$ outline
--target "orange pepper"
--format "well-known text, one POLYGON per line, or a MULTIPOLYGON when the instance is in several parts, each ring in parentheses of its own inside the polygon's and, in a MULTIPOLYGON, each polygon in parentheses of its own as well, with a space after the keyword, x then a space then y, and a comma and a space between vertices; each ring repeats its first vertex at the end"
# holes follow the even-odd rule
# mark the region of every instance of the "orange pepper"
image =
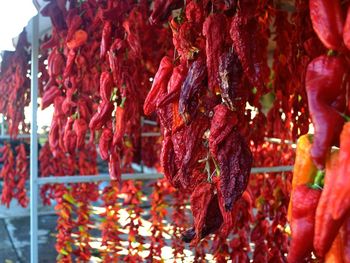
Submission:
POLYGON ((79 47, 86 43, 88 36, 87 32, 81 29, 78 29, 74 34, 71 40, 67 42, 67 47, 70 49, 74 49, 79 47))
MULTIPOLYGON (((310 150, 312 145, 312 135, 306 134, 299 137, 297 144, 295 161, 293 174, 292 185, 292 190, 290 200, 292 199, 292 195, 294 190, 298 185, 302 185, 306 184, 313 183, 315 177, 317 172, 317 169, 313 162, 310 154, 310 150)), ((291 217, 292 206, 291 201, 289 203, 287 218, 290 223, 291 217)))

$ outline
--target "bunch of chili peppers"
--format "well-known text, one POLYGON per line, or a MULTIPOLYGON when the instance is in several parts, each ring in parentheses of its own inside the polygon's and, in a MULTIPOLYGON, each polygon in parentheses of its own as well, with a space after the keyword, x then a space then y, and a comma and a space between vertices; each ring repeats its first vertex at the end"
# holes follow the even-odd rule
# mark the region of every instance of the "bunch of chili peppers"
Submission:
POLYGON ((10 143, 5 143, 0 149, 1 156, 0 161, 2 165, 0 176, 3 180, 3 183, 1 195, 1 203, 9 207, 12 199, 17 199, 19 205, 23 207, 27 207, 29 200, 26 189, 26 182, 29 172, 28 174, 29 165, 25 148, 24 144, 20 144, 13 150, 10 143))
POLYGON ((349 144, 349 123, 344 124, 349 114, 349 99, 348 56, 349 50, 348 39, 350 18, 349 13, 345 14, 342 10, 350 10, 349 3, 337 1, 331 2, 318 0, 309 0, 309 8, 313 29, 328 52, 322 54, 311 61, 307 68, 305 82, 310 114, 315 130, 313 138, 306 135, 299 139, 297 161, 293 179, 293 188, 290 209, 290 218, 292 229, 292 241, 288 262, 299 262, 310 256, 312 250, 318 258, 330 262, 347 262, 349 257, 346 231, 348 219, 348 190, 347 177, 349 164, 348 160, 349 144), (332 150, 332 146, 340 146, 339 150, 332 150))

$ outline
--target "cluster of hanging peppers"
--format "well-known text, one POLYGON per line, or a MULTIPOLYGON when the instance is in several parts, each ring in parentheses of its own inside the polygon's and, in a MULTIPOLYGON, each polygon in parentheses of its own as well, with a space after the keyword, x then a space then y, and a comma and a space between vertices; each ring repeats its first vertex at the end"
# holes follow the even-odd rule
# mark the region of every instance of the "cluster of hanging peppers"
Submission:
MULTIPOLYGON (((42 41, 39 60, 41 108, 55 107, 48 140, 40 152, 40 176, 86 174, 97 174, 97 144, 100 158, 108 162, 110 176, 115 181, 101 194, 106 208, 101 226, 104 250, 101 254, 105 262, 119 260, 136 262, 144 260, 140 252, 149 249, 148 259, 160 257, 166 231, 162 221, 166 217, 164 200, 167 195, 175 197, 173 216, 174 258, 182 258, 187 247, 180 239, 193 246, 195 261, 204 260, 208 251, 219 261, 244 262, 251 259, 257 262, 284 262, 289 249, 288 261, 293 262, 307 260, 313 250, 317 257, 331 261, 339 254, 346 263, 349 199, 349 187, 345 184, 348 171, 347 130, 344 115, 349 115, 348 73, 350 40, 350 9, 348 1, 296 0, 292 14, 282 8, 273 0, 201 1, 157 0, 153 1, 73 0, 50 0, 40 13, 52 20, 52 33, 42 41), (132 161, 159 168, 169 182, 157 181, 152 197, 150 249, 138 231, 143 227, 141 203, 143 197, 140 184, 128 181, 119 190, 122 172, 132 172, 132 161), (293 157, 291 146, 264 143, 265 136, 293 140, 309 131, 310 117, 315 128, 315 135, 299 137, 292 184, 290 173, 249 175, 252 165, 265 166, 291 164, 293 157), (120 207, 117 201, 123 195, 128 214, 127 229, 128 248, 124 249, 119 225, 120 207), (160 127, 140 126, 143 115, 159 123, 160 127), (141 132, 159 132, 162 138, 141 138, 141 132), (292 244, 288 250, 287 217, 292 229, 292 244), (269 39, 276 44, 272 55, 268 52, 269 39), (186 211, 187 197, 190 203, 193 221, 186 211), (340 144, 340 152, 332 152, 331 147, 340 144), (272 67, 267 63, 270 56, 272 67)), ((44 185, 40 191, 46 205, 55 199, 58 218, 57 252, 59 261, 87 260, 91 257, 90 236, 90 204, 98 198, 97 184, 78 184, 74 185, 44 185)), ((26 131, 22 109, 28 104, 29 91, 27 42, 22 32, 15 52, 4 54, 1 67, 0 86, 4 98, 0 100, 0 111, 6 116, 11 137, 15 137, 20 127, 26 131)), ((18 147, 16 160, 6 144, 2 149, 4 165, 1 175, 8 186, 24 187, 26 173, 23 149, 18 147)), ((13 187, 3 187, 4 203, 9 203, 13 187)), ((18 196, 22 205, 27 203, 23 190, 18 196)))
POLYGON ((349 95, 348 60, 349 46, 348 39, 350 20, 349 12, 350 7, 348 2, 335 1, 331 3, 323 0, 309 0, 309 8, 313 29, 324 46, 323 51, 308 64, 305 77, 305 83, 310 113, 315 132, 314 136, 304 135, 299 138, 297 146, 296 161, 294 169, 291 198, 288 216, 291 225, 292 235, 292 240, 287 262, 300 262, 311 258, 311 252, 326 262, 348 262, 350 258, 347 231, 349 217, 347 201, 349 192, 346 178, 349 171, 349 123, 345 123, 349 112, 349 95), (339 146, 339 150, 332 147, 339 146), (342 10, 348 10, 347 14, 342 10))
POLYGON ((17 199, 19 205, 23 207, 27 207, 29 200, 27 193, 26 186, 26 182, 29 172, 29 164, 27 156, 27 152, 23 143, 20 144, 13 149, 10 143, 6 143, 0 148, 0 152, 1 156, 0 160, 2 167, 0 173, 0 177, 3 181, 1 197, 1 203, 9 207, 12 199, 17 199))
POLYGON ((29 49, 30 45, 27 40, 27 35, 24 29, 19 36, 16 46, 15 51, 5 51, 2 56, 0 78, 0 91, 2 95, 0 102, 0 113, 3 115, 8 127, 7 132, 15 140, 19 132, 27 133, 29 129, 25 121, 24 108, 29 105, 30 99, 30 80, 28 77, 28 72, 30 68, 30 51, 29 49))

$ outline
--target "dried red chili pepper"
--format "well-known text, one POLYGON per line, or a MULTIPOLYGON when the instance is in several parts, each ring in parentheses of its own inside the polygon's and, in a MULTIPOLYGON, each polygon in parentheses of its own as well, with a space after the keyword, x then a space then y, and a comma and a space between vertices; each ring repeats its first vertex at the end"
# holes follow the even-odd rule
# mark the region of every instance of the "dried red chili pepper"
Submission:
POLYGON ((109 120, 114 109, 114 104, 108 101, 103 101, 98 107, 97 111, 93 116, 90 121, 89 126, 89 128, 93 130, 100 129, 101 129, 104 124, 109 120))
POLYGON ((310 254, 313 249, 313 241, 315 221, 316 210, 321 194, 320 190, 313 189, 306 185, 297 185, 293 193, 292 200, 292 215, 291 220, 292 238, 291 245, 288 256, 288 262, 301 262, 310 254))
POLYGON ((42 98, 41 105, 41 109, 43 110, 49 106, 54 102, 55 97, 59 96, 61 94, 61 90, 55 85, 53 85, 47 89, 44 93, 43 97, 42 98))
POLYGON ((338 50, 341 48, 342 44, 343 27, 344 23, 341 10, 340 1, 336 0, 331 2, 326 0, 310 0, 309 3, 311 21, 314 29, 319 38, 326 47, 330 49, 338 50))
POLYGON ((85 144, 85 136, 87 132, 88 128, 88 125, 85 119, 81 118, 79 118, 75 120, 73 125, 73 129, 75 132, 77 137, 76 141, 76 145, 77 149, 81 149, 85 144))
POLYGON ((197 245, 200 240, 204 238, 208 235, 215 232, 221 227, 223 220, 218 203, 218 199, 217 195, 213 191, 213 185, 209 183, 200 183, 194 190, 191 196, 191 207, 194 219, 194 227, 189 229, 182 233, 182 240, 187 243, 191 242, 191 245, 197 245))
POLYGON ((315 129, 314 143, 311 149, 311 155, 316 166, 321 170, 324 166, 325 160, 332 144, 337 143, 344 121, 343 117, 339 113, 345 111, 345 98, 343 94, 342 84, 346 69, 343 59, 340 57, 332 57, 323 55, 313 60, 308 66, 306 74, 306 88, 310 113, 315 129))
POLYGON ((233 52, 229 51, 230 52, 225 52, 220 56, 219 61, 219 77, 218 79, 221 97, 223 101, 231 110, 235 110, 238 101, 242 100, 242 98, 238 97, 240 93, 239 92, 242 85, 242 81, 243 71, 242 67, 237 55, 233 52))
POLYGON ((199 58, 193 62, 189 69, 187 76, 183 84, 182 84, 179 101, 179 112, 183 118, 186 124, 188 124, 197 112, 198 105, 198 101, 202 91, 205 88, 204 81, 207 76, 205 60, 201 58, 199 58))
POLYGON ((88 34, 84 30, 80 29, 76 31, 75 32, 71 40, 70 40, 66 43, 68 48, 71 49, 76 49, 81 46, 85 44, 86 43, 88 38, 88 34))
POLYGON ((210 151, 213 156, 217 156, 218 150, 219 145, 225 140, 227 136, 229 136, 234 128, 238 122, 237 114, 229 110, 226 106, 220 104, 214 107, 214 114, 211 122, 209 140, 209 147, 210 151))
POLYGON ((99 141, 99 145, 100 155, 103 160, 108 160, 109 158, 109 149, 110 149, 113 137, 113 132, 110 128, 106 127, 102 130, 102 132, 99 141))
POLYGON ((126 131, 126 124, 127 114, 124 105, 121 105, 117 107, 115 115, 115 131, 113 135, 113 146, 122 147, 124 135, 126 131))
POLYGON ((121 182, 121 173, 120 164, 121 166, 120 159, 120 154, 116 152, 117 151, 112 149, 109 158, 108 166, 109 168, 109 174, 112 180, 116 180, 119 184, 120 186, 121 182))
POLYGON ((263 88, 269 77, 269 68, 267 64, 266 47, 267 49, 267 37, 262 34, 258 21, 254 18, 247 20, 239 11, 233 18, 231 23, 230 34, 232 40, 234 49, 238 56, 241 62, 244 71, 246 76, 249 80, 251 84, 258 88, 263 88))
POLYGON ((73 118, 69 118, 64 129, 64 134, 63 138, 64 146, 64 150, 69 153, 72 154, 75 152, 77 139, 77 135, 75 131, 73 129, 73 125, 74 121, 73 118))
POLYGON ((54 78, 59 75, 62 74, 65 66, 65 61, 63 56, 59 51, 57 47, 54 47, 48 57, 48 73, 51 78, 54 78))
POLYGON ((100 48, 100 58, 104 58, 106 55, 108 50, 109 50, 112 40, 111 36, 112 34, 112 25, 111 21, 104 21, 104 23, 102 31, 102 36, 100 48))
POLYGON ((209 88, 215 95, 219 90, 219 85, 218 81, 219 77, 219 61, 220 57, 224 51, 227 36, 227 20, 225 14, 210 14, 206 19, 203 25, 203 34, 206 38, 206 61, 208 76, 208 82, 209 88))
POLYGON ((149 115, 153 112, 155 111, 157 103, 160 98, 160 95, 165 93, 167 89, 168 82, 171 76, 173 68, 172 61, 169 57, 166 56, 161 59, 160 65, 156 74, 154 78, 152 86, 144 102, 144 106, 143 107, 145 115, 149 115))
POLYGON ((220 188, 223 195, 226 210, 232 210, 233 205, 241 196, 247 186, 253 159, 252 154, 244 138, 236 131, 232 130, 218 145, 217 154, 213 153, 213 156, 217 162, 220 170, 220 188))
POLYGON ((102 72, 100 78, 100 96, 103 102, 104 101, 110 101, 113 88, 113 82, 112 75, 108 72, 102 72))

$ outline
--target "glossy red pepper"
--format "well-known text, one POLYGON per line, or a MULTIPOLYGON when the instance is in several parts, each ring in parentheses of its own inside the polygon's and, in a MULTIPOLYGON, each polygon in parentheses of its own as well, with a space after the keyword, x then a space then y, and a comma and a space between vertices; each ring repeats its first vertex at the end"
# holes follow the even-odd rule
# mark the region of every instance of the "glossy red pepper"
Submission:
POLYGON ((306 75, 306 89, 308 97, 308 101, 311 118, 315 128, 315 132, 314 141, 311 150, 311 155, 315 164, 319 169, 323 169, 324 167, 326 157, 330 150, 330 147, 338 142, 340 133, 345 119, 339 114, 345 110, 345 96, 343 93, 343 81, 346 71, 346 65, 344 61, 341 57, 333 57, 324 55, 315 59, 308 65, 306 75))
POLYGON ((43 110, 45 109, 52 104, 53 104, 55 97, 59 96, 61 94, 61 90, 55 85, 53 85, 45 91, 43 96, 42 98, 41 105, 41 109, 43 110))
POLYGON ((343 26, 344 24, 340 2, 339 0, 335 0, 331 1, 327 0, 310 0, 309 2, 310 14, 313 27, 315 31, 319 38, 326 47, 330 49, 339 50, 342 45, 343 26))
POLYGON ((308 256, 309 256, 313 249, 313 241, 315 221, 315 216, 318 203, 320 198, 321 192, 320 190, 313 189, 306 185, 297 185, 293 193, 292 200, 292 216, 291 221, 292 239, 289 251, 288 258, 288 263, 295 263, 302 262, 308 256))
POLYGON ((103 101, 98 107, 98 109, 91 119, 89 124, 89 128, 93 130, 100 129, 101 129, 104 124, 109 120, 114 109, 114 104, 108 101, 109 102, 103 101))

